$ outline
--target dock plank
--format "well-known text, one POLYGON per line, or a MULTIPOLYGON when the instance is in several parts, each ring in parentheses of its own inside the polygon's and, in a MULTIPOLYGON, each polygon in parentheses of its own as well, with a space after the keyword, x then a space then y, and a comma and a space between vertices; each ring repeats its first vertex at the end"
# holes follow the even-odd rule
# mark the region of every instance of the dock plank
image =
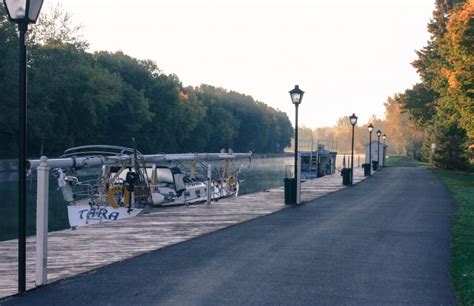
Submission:
MULTIPOLYGON (((204 204, 161 208, 132 218, 82 227, 75 230, 69 229, 48 233, 48 283, 69 277, 89 272, 109 264, 127 259, 168 246, 183 242, 193 238, 276 212, 287 207, 284 203, 284 191, 282 187, 232 198, 222 199, 209 205, 204 204)), ((18 240, 9 240, 0 242, 0 298, 17 294, 18 240)), ((347 187, 342 185, 342 178, 339 174, 302 182, 301 193, 302 204, 347 187)), ((27 237, 26 252, 26 284, 27 290, 35 288, 35 260, 36 236, 27 237)), ((354 184, 364 179, 362 168, 356 168, 354 172, 354 184)))

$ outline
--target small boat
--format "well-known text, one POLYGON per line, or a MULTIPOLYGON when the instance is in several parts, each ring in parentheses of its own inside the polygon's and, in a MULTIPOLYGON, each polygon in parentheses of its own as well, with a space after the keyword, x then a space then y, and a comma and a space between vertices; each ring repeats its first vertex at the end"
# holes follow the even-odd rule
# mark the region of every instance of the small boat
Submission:
MULTIPOLYGON (((232 170, 233 161, 238 159, 251 158, 251 153, 235 153, 231 152, 211 153, 200 153, 144 155, 134 149, 124 147, 103 145, 85 146, 68 149, 60 159, 47 161, 52 167, 64 199, 68 202, 68 214, 70 226, 74 228, 86 225, 132 217, 156 207, 172 205, 186 205, 194 203, 215 201, 224 198, 238 195, 240 183, 239 177, 243 164, 232 170), (79 168, 100 166, 100 173, 96 180, 80 181, 78 176, 68 175, 79 168), (217 161, 223 162, 223 166, 216 168, 214 178, 211 172, 212 166, 217 161), (207 171, 207 176, 202 173, 207 171), (198 171, 198 165, 202 170, 198 171)), ((29 161, 34 166, 36 161, 29 161)))
POLYGON ((337 152, 325 150, 324 145, 320 144, 319 143, 317 151, 300 151, 301 161, 301 175, 302 179, 307 180, 315 179, 322 176, 334 174, 336 169, 336 160, 337 152))

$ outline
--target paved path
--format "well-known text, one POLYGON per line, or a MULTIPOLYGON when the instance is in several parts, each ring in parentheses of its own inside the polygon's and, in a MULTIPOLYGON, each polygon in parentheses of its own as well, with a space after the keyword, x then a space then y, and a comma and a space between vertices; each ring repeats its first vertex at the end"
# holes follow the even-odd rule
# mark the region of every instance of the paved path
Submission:
POLYGON ((2 305, 66 305, 149 304, 158 305, 289 304, 297 305, 318 304, 374 304, 451 305, 456 303, 448 273, 450 229, 452 203, 446 190, 429 170, 421 168, 387 168, 359 184, 298 207, 293 207, 268 216, 206 235, 189 241, 102 268, 88 275, 63 281, 29 292, 23 296, 4 300, 2 305))

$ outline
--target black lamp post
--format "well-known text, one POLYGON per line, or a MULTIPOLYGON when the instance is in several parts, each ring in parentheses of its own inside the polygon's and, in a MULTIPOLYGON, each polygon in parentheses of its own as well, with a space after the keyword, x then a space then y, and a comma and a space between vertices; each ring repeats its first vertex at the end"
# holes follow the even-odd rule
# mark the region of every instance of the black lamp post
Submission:
POLYGON ((371 170, 372 172, 371 168, 372 166, 371 155, 371 136, 373 129, 374 128, 372 124, 371 123, 368 125, 369 137, 369 175, 371 175, 371 170))
POLYGON ((19 203, 18 260, 18 289, 19 293, 25 293, 25 288, 26 234, 26 173, 27 169, 26 165, 27 159, 27 120, 26 116, 27 112, 27 81, 26 52, 26 45, 25 36, 28 29, 28 24, 36 22, 44 0, 4 0, 4 4, 10 21, 17 23, 19 32, 19 76, 20 92, 19 100, 20 104, 19 111, 19 180, 18 195, 19 203))
POLYGON ((295 143, 294 164, 294 172, 295 177, 294 182, 295 198, 295 202, 297 202, 297 188, 298 184, 297 179, 298 179, 297 172, 298 146, 298 107, 302 100, 304 93, 305 92, 301 90, 298 85, 295 85, 294 89, 290 91, 289 91, 292 102, 295 106, 295 143))
POLYGON ((353 160, 354 154, 354 129, 357 122, 358 117, 353 113, 349 118, 352 126, 352 137, 351 156, 351 181, 350 183, 352 187, 353 181, 353 174, 354 170, 353 165, 354 158, 353 160))
POLYGON ((378 146, 377 161, 378 167, 382 166, 380 164, 380 137, 382 133, 379 129, 376 133, 376 134, 378 138, 378 146))
POLYGON ((385 146, 386 136, 384 133, 382 137, 383 139, 383 160, 382 162, 384 168, 385 165, 385 146))

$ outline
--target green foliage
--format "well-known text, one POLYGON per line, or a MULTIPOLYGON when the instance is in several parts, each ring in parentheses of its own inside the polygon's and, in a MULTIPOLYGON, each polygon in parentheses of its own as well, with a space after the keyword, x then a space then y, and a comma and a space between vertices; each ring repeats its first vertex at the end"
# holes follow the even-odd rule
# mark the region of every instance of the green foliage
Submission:
POLYGON ((456 121, 452 121, 446 120, 436 125, 434 137, 435 143, 437 144, 435 152, 432 158, 435 165, 442 168, 449 169, 460 169, 458 170, 466 169, 468 165, 468 161, 466 153, 465 143, 467 138, 465 130, 461 128, 456 121))
POLYGON ((427 159, 431 159, 439 165, 445 168, 463 168, 467 162, 466 155, 468 147, 474 143, 474 86, 472 81, 474 77, 474 45, 474 1, 445 1, 437 0, 432 21, 427 25, 432 37, 427 46, 417 52, 418 58, 413 64, 423 81, 401 95, 403 108, 409 113, 411 118, 417 125, 426 129, 425 145, 421 146, 423 156, 427 159), (432 142, 436 144, 437 148, 435 156, 431 156, 430 146, 432 142))
MULTIPOLYGON (((31 32, 29 48, 28 137, 28 154, 36 157, 41 153, 51 156, 60 155, 67 147, 98 143, 130 146, 132 137, 137 140, 137 146, 145 153, 203 152, 231 148, 235 151, 280 152, 290 143, 293 131, 287 115, 253 99, 249 96, 206 85, 197 88, 183 87, 177 76, 163 74, 153 61, 136 59, 119 52, 98 52, 91 54, 85 51, 87 44, 78 33, 80 27, 72 26, 69 14, 56 7, 50 12, 44 12, 41 19, 31 32)), ((0 157, 11 157, 16 155, 16 137, 18 126, 18 40, 15 26, 6 20, 4 9, 0 6, 0 83, 2 112, 0 112, 0 157)))
POLYGON ((403 109, 407 110, 410 115, 412 120, 420 126, 426 126, 430 124, 432 119, 436 112, 436 107, 435 102, 438 98, 439 94, 429 89, 422 83, 414 85, 412 89, 407 89, 404 94, 400 94, 399 97, 400 103, 403 107, 403 109))
POLYGON ((14 27, 7 19, 3 4, 0 7, 0 93, 0 104, 2 108, 0 115, 0 156, 10 156, 17 153, 17 146, 18 114, 18 51, 18 37, 14 27))

